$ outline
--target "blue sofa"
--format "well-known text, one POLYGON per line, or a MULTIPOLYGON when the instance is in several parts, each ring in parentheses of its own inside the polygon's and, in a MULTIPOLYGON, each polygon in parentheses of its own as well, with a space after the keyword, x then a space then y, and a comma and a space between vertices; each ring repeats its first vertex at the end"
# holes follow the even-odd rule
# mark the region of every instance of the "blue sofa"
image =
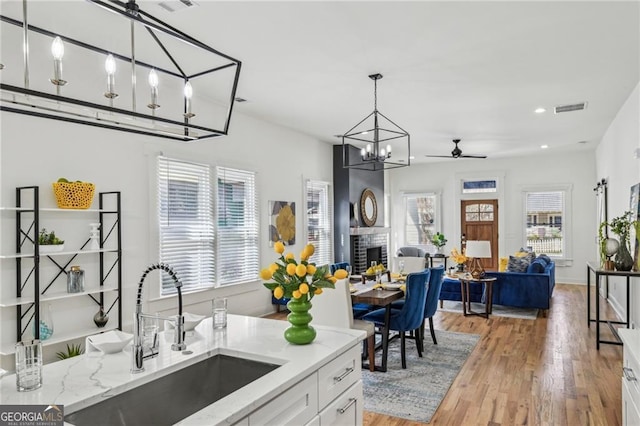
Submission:
MULTIPOLYGON (((555 264, 552 260, 544 268, 543 272, 498 272, 486 271, 486 277, 496 277, 493 287, 492 304, 499 305, 528 308, 549 309, 552 295, 555 284, 555 264)), ((447 300, 461 301, 460 281, 445 277, 439 299, 440 301, 447 300)), ((470 290, 470 298, 472 302, 483 302, 483 294, 482 285, 471 283, 470 290)))

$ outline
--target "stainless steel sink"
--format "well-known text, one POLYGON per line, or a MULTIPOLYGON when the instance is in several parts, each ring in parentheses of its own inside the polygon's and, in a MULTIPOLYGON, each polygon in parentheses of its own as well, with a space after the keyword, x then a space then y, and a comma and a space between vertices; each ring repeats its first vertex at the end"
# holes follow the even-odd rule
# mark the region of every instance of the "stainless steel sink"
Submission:
POLYGON ((89 425, 93 426, 98 425, 172 425, 276 369, 279 365, 224 355, 216 355, 202 361, 130 390, 65 416, 65 421, 76 426, 89 425))

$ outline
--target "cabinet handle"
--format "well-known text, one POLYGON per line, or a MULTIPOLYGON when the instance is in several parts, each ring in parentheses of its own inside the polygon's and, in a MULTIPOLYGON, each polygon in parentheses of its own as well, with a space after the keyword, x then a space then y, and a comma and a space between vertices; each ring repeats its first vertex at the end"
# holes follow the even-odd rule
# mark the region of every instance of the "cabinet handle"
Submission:
POLYGON ((337 411, 341 414, 345 413, 349 408, 351 406, 356 403, 357 399, 355 398, 349 398, 349 400, 345 406, 337 409, 337 411))
POLYGON ((350 368, 345 369, 344 373, 343 373, 339 376, 333 378, 334 380, 334 382, 339 382, 341 381, 347 376, 354 371, 354 368, 352 367, 348 367, 350 368))
POLYGON ((634 373, 632 368, 624 367, 623 368, 623 373, 625 377, 628 381, 637 381, 637 379, 634 373))

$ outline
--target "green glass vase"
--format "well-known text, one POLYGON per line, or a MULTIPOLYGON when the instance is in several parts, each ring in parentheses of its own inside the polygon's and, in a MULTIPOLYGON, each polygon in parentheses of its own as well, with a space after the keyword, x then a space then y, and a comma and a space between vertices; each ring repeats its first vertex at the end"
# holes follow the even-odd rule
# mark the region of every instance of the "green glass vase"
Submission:
POLYGON ((312 321, 312 315, 308 312, 312 305, 310 301, 302 300, 297 300, 292 298, 286 305, 290 312, 287 317, 288 321, 292 325, 284 331, 284 336, 287 341, 293 344, 302 345, 311 343, 316 338, 316 330, 308 324, 312 321))

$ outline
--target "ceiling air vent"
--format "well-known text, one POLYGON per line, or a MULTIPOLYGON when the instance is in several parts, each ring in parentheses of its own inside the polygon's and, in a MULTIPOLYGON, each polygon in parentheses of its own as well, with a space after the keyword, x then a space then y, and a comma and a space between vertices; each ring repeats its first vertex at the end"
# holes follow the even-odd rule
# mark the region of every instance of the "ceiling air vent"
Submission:
POLYGON ((159 6, 166 10, 170 12, 174 12, 188 8, 193 7, 198 5, 194 1, 188 0, 169 0, 163 1, 158 3, 159 6))
POLYGON ((586 108, 587 104, 586 102, 581 102, 583 103, 570 104, 557 106, 553 109, 555 114, 567 112, 583 110, 586 108))

